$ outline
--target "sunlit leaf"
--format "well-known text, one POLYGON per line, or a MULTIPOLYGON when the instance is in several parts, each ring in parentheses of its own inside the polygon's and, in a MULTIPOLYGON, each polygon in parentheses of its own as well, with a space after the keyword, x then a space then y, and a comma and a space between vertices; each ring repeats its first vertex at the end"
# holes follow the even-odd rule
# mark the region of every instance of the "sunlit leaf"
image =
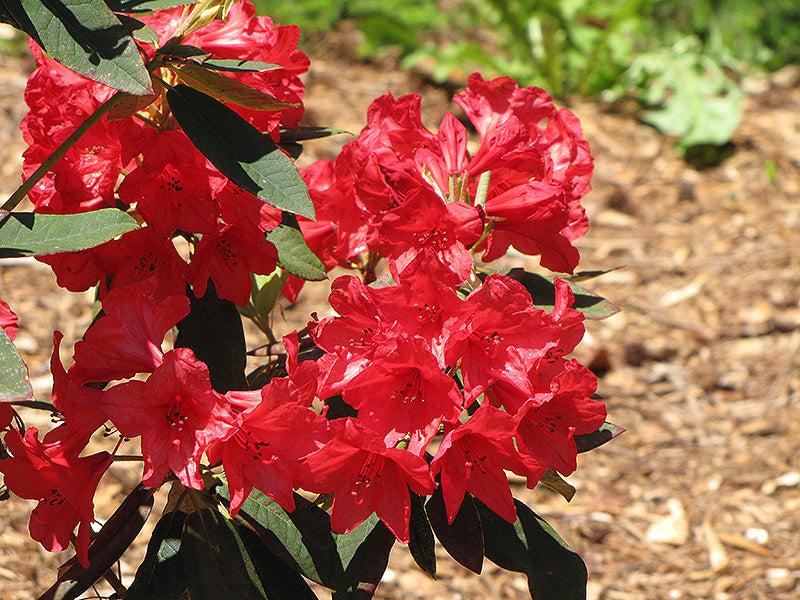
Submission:
POLYGON ((33 401, 33 395, 26 366, 13 343, 5 332, 0 327, 0 374, 0 402, 23 401, 33 401))
POLYGON ((119 235, 137 228, 138 224, 131 216, 118 209, 108 208, 85 213, 64 215, 19 212, 11 213, 4 221, 0 222, 0 258, 50 254, 62 252, 78 251, 93 247, 110 240, 119 235))
POLYGON ((68 68, 88 78, 118 90, 137 95, 152 93, 150 78, 135 44, 127 31, 106 4, 100 0, 3 0, 3 5, 25 31, 53 58, 68 68))
POLYGON ((227 177, 244 189, 262 199, 272 206, 313 219, 314 208, 305 183, 290 158, 279 149, 268 135, 264 135, 235 112, 218 101, 203 93, 182 84, 167 91, 168 102, 177 121, 195 146, 227 177))
POLYGON ((325 267, 318 257, 309 249, 300 230, 295 217, 290 213, 284 212, 282 223, 276 228, 266 233, 266 238, 275 245, 278 251, 278 265, 296 277, 311 281, 320 281, 326 278, 325 267))

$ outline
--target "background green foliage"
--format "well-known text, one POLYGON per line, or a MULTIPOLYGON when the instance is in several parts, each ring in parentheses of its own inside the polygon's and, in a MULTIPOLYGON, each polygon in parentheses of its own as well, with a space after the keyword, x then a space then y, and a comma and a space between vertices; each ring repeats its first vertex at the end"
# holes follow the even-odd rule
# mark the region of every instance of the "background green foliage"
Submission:
POLYGON ((643 106, 643 118, 660 129, 679 138, 679 151, 698 144, 725 144, 740 120, 743 95, 738 84, 743 77, 800 61, 800 3, 791 0, 543 0, 297 0, 288 4, 256 0, 258 10, 282 23, 297 23, 304 32, 321 32, 335 27, 341 20, 352 20, 362 35, 360 54, 367 59, 390 52, 399 53, 405 66, 421 69, 438 81, 451 80, 461 84, 474 69, 488 77, 507 73, 523 85, 539 85, 558 98, 597 96, 610 100, 627 95, 637 98, 643 106))

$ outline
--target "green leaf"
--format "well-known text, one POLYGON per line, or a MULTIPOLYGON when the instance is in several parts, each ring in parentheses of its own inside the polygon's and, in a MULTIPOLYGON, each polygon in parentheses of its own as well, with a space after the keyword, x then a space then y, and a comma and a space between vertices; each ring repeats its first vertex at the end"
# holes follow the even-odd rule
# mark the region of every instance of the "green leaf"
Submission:
POLYGON ((174 346, 191 348, 196 357, 208 366, 212 387, 218 392, 223 394, 233 390, 249 390, 245 376, 246 360, 246 346, 242 323, 236 305, 229 301, 218 298, 213 281, 208 280, 206 293, 202 298, 198 298, 188 289, 187 293, 191 306, 189 314, 177 324, 178 334, 174 346))
POLYGON ((276 111, 296 105, 280 101, 257 89, 245 85, 236 80, 194 63, 177 63, 169 62, 164 65, 172 71, 188 86, 220 101, 232 103, 243 107, 265 111, 276 111))
POLYGON ((46 52, 63 65, 81 75, 118 90, 136 95, 152 94, 150 78, 134 42, 120 22, 102 0, 3 0, 4 6, 23 28, 46 52))
POLYGON ((264 135, 235 112, 218 101, 203 93, 182 84, 168 90, 167 99, 177 121, 195 146, 227 177, 244 189, 277 208, 314 219, 314 208, 305 183, 291 160, 279 149, 268 135, 264 135))
POLYGON ((492 511, 476 498, 474 501, 480 515, 483 531, 486 557, 503 569, 526 573, 531 597, 537 600, 586 600, 587 567, 578 554, 571 550, 551 526, 520 501, 514 500, 518 518, 514 524, 509 523, 492 511))
POLYGON ((316 600, 317 597, 300 574, 271 552, 255 532, 243 525, 235 524, 235 528, 243 543, 252 561, 258 576, 269 600, 316 600))
POLYGON ((608 422, 605 422, 597 431, 587 434, 583 434, 574 436, 578 453, 589 451, 602 445, 626 431, 626 429, 608 422))
POLYGON ((265 233, 266 238, 275 245, 278 251, 278 266, 299 278, 311 281, 318 281, 323 280, 327 277, 324 265, 316 255, 311 251, 307 245, 294 215, 284 211, 281 224, 276 228, 265 233))
POLYGON ((209 59, 202 62, 202 65, 210 69, 229 72, 262 72, 284 68, 277 64, 258 61, 253 61, 234 59, 209 59))
POLYGON ((157 10, 166 9, 197 3, 200 0, 106 0, 106 3, 112 11, 129 13, 146 12, 157 10))
POLYGON ((181 538, 187 514, 180 511, 172 511, 162 516, 152 532, 145 558, 137 570, 134 580, 127 592, 124 600, 173 600, 180 597, 187 586, 186 577, 182 567, 179 554, 181 547, 181 538))
POLYGON ((6 219, 0 223, 0 258, 50 254, 62 252, 79 251, 99 245, 119 235, 137 228, 138 224, 131 216, 118 209, 107 208, 85 213, 65 215, 27 213, 20 212, 10 213, 6 219))
POLYGON ((124 14, 121 14, 116 16, 126 29, 135 40, 144 43, 156 45, 159 43, 159 38, 157 33, 152 28, 141 21, 124 14))
POLYGON ((420 568, 431 577, 435 578, 436 570, 435 541, 432 529, 425 511, 423 498, 412 492, 410 496, 411 502, 411 512, 409 529, 410 537, 408 546, 412 557, 420 568))
MULTIPOLYGON (((395 537, 374 513, 350 533, 341 535, 332 533, 329 514, 298 494, 294 495, 296 510, 289 513, 263 493, 254 489, 237 514, 236 520, 250 527, 275 555, 308 578, 332 589, 347 598, 369 598, 383 575, 395 537)), ((216 490, 226 503, 230 498, 227 486, 223 485, 216 490)))
MULTIPOLYGON (((504 274, 518 281, 526 288, 531 295, 535 306, 549 312, 554 309, 555 295, 554 275, 541 275, 528 272, 521 268, 513 268, 504 274)), ((620 309, 609 301, 567 278, 562 278, 569 286, 575 297, 572 308, 583 313, 587 319, 601 320, 617 313, 620 309)))
POLYGON ((477 574, 481 573, 484 554, 483 536, 479 517, 471 495, 466 494, 452 524, 448 523, 444 501, 441 488, 437 488, 432 496, 427 502, 425 507, 428 518, 434 532, 444 548, 453 558, 463 566, 477 574))
MULTIPOLYGON (((291 566, 296 567, 303 575, 320 584, 332 587, 335 580, 339 580, 343 577, 344 571, 336 549, 336 543, 330 530, 330 519, 326 512, 295 493, 296 510, 290 514, 278 504, 258 490, 253 490, 236 516, 236 520, 251 527, 267 545, 271 551, 291 566)), ((225 503, 230 501, 227 485, 222 485, 216 490, 225 503)))
POLYGON ((0 329, 0 374, 0 402, 25 401, 34 401, 27 368, 16 348, 4 330, 0 329))
POLYGON ((180 550, 181 564, 186 575, 189 593, 192 600, 219 600, 223 598, 234 598, 238 600, 263 600, 267 598, 251 559, 231 520, 214 509, 207 508, 191 513, 186 519, 180 550))

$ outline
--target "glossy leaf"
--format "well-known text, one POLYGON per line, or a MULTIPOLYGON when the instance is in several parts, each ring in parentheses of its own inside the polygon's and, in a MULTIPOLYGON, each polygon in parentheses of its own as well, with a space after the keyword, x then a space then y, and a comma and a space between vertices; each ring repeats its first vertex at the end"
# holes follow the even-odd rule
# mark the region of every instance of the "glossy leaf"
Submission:
POLYGON ((423 497, 412 492, 410 496, 411 504, 411 512, 409 529, 410 537, 408 546, 411 555, 419 567, 430 576, 435 578, 436 570, 435 541, 432 529, 425 511, 423 497))
MULTIPOLYGON (((521 283, 531 295, 535 306, 549 312, 554 309, 555 296, 554 275, 541 275, 528 272, 521 268, 513 268, 505 274, 521 283)), ((597 320, 604 319, 619 312, 619 308, 609 301, 601 297, 572 281, 567 277, 563 277, 564 281, 568 283, 575 297, 572 308, 583 313, 586 318, 597 320)))
POLYGON ((23 401, 33 401, 33 395, 27 368, 13 343, 4 330, 0 329, 0 372, 2 376, 0 380, 0 402, 23 401))
POLYGON ((218 600, 222 598, 235 598, 239 600, 263 600, 267 597, 251 559, 230 519, 224 516, 217 510, 207 508, 187 515, 180 551, 181 564, 186 575, 189 594, 192 600, 218 600))
POLYGON ((163 515, 153 530, 144 560, 138 568, 133 582, 128 590, 124 600, 173 600, 180 597, 188 585, 179 554, 181 546, 181 538, 187 514, 180 511, 172 511, 163 515))
POLYGON ((192 142, 223 174, 241 187, 275 207, 313 219, 314 208, 305 183, 290 158, 277 147, 270 137, 261 133, 234 111, 218 101, 203 93, 182 84, 168 90, 167 98, 175 118, 192 142))
POLYGON ((131 216, 118 209, 108 208, 85 213, 65 215, 43 214, 20 212, 11 213, 4 221, 0 222, 0 258, 50 254, 71 251, 79 251, 104 243, 119 235, 137 228, 138 224, 131 216))
POLYGON ((196 357, 208 366, 212 387, 218 392, 223 394, 233 390, 249 390, 245 376, 246 358, 246 348, 242 322, 235 304, 217 296, 213 281, 209 280, 205 295, 201 298, 196 298, 191 291, 187 291, 190 301, 190 313, 177 324, 178 334, 174 346, 191 348, 196 357))
MULTIPOLYGON (((250 527, 268 547, 270 551, 308 578, 332 589, 347 598, 370 598, 385 571, 390 550, 395 540, 393 535, 374 514, 347 535, 332 534, 329 515, 319 507, 298 495, 294 495, 296 509, 291 513, 286 512, 282 507, 258 490, 253 490, 237 515, 236 521, 250 527)), ((225 501, 229 501, 229 493, 225 485, 218 487, 219 496, 225 501)))
POLYGON ((608 422, 605 422, 597 431, 587 434, 583 434, 574 436, 578 453, 589 451, 602 445, 626 431, 626 429, 608 422))
POLYGON ((137 95, 152 93, 149 75, 134 42, 120 22, 102 0, 3 0, 3 5, 25 31, 55 60, 77 73, 95 81, 121 91, 137 95))
POLYGON ((448 523, 441 488, 437 488, 425 506, 428 519, 437 538, 448 553, 463 566, 477 574, 481 574, 484 553, 483 546, 483 537, 480 519, 471 495, 466 494, 452 524, 448 523))
POLYGON ((235 528, 245 547, 253 563, 257 574, 269 600, 313 600, 317 598, 302 576, 270 551, 255 532, 243 525, 236 524, 235 528))
POLYGON ((327 277, 324 265, 320 260, 308 247, 298 225, 295 217, 290 213, 284 212, 281 224, 276 228, 266 233, 266 238, 275 245, 278 251, 278 266, 299 278, 312 281, 318 281, 323 280, 327 277))
POLYGON ((586 600, 587 567, 578 554, 571 550, 550 525, 520 501, 515 500, 518 519, 512 525, 493 512, 478 499, 474 499, 482 524, 486 557, 502 568, 527 574, 530 596, 536 600, 586 600))
POLYGON ((293 104, 282 102, 257 89, 247 86, 232 78, 220 74, 201 65, 189 62, 183 64, 170 62, 165 65, 171 70, 188 86, 220 101, 232 103, 243 107, 265 111, 275 111, 294 106, 293 104))

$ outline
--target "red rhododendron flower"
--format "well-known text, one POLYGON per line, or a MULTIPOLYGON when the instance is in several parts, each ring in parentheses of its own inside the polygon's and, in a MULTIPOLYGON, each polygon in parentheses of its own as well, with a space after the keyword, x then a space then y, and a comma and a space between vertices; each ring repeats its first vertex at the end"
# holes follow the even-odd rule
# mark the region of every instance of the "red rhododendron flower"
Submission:
POLYGON ((426 461, 405 449, 386 447, 381 437, 356 419, 344 418, 331 421, 332 441, 303 460, 298 470, 298 482, 303 489, 318 493, 334 492, 331 514, 331 526, 335 533, 348 533, 375 512, 401 543, 408 543, 411 506, 408 488, 417 494, 430 495, 435 488, 426 461))
POLYGON ((534 309, 530 294, 521 284, 506 276, 494 274, 486 278, 485 283, 467 298, 462 316, 447 325, 451 331, 445 351, 447 365, 454 365, 460 357, 465 395, 469 404, 497 380, 502 380, 525 391, 529 391, 528 374, 531 360, 542 355, 550 348, 556 346, 561 332, 543 310, 534 309))
POLYGON ((152 278, 113 289, 105 295, 102 301, 104 315, 89 328, 83 340, 76 342, 74 353, 75 364, 70 368, 70 374, 81 382, 104 381, 129 378, 138 373, 153 372, 162 362, 161 344, 165 334, 189 313, 189 299, 184 295, 167 297, 156 303, 154 295, 157 288, 157 279, 152 278))
POLYGON ((290 512, 294 510, 293 486, 297 467, 300 459, 322 447, 329 439, 326 419, 310 409, 289 401, 270 406, 276 400, 272 398, 277 380, 273 380, 263 390, 251 392, 229 392, 228 395, 235 407, 238 400, 258 396, 258 400, 239 413, 240 424, 233 435, 224 441, 214 442, 208 449, 209 459, 213 462, 222 461, 231 494, 230 513, 235 516, 254 486, 290 512))
POLYGON ((144 463, 143 483, 153 487, 159 486, 169 471, 173 472, 184 486, 196 489, 203 489, 203 480, 199 473, 199 464, 202 454, 212 441, 223 439, 234 433, 234 418, 226 398, 212 389, 207 366, 196 358, 189 348, 177 348, 165 354, 163 362, 145 381, 132 381, 116 385, 105 392, 103 399, 105 412, 123 436, 130 438, 140 436, 144 463))
POLYGON ((14 340, 18 329, 18 318, 7 303, 0 299, 0 327, 12 341, 14 340))
POLYGON ((196 247, 195 253, 189 266, 189 277, 196 297, 203 297, 210 277, 213 281, 219 297, 231 301, 240 306, 247 304, 252 288, 251 272, 266 275, 272 273, 277 265, 277 249, 249 220, 242 220, 222 226, 216 233, 204 235, 196 247))
POLYGON ((382 436, 387 446, 393 446, 408 436, 408 450, 421 455, 436 432, 442 420, 455 421, 463 408, 464 400, 453 379, 442 373, 437 362, 424 342, 417 338, 397 337, 393 341, 391 350, 384 350, 372 363, 347 383, 342 393, 344 401, 359 411, 359 420, 382 436))
POLYGON ((108 420, 102 408, 102 390, 84 385, 71 373, 67 373, 64 368, 59 356, 60 346, 63 335, 60 331, 56 331, 53 336, 54 348, 51 358, 50 367, 53 378, 52 402, 56 409, 64 416, 66 423, 73 431, 84 435, 86 439, 108 420))
POLYGON ((70 537, 77 524, 78 530, 75 546, 78 558, 84 568, 89 566, 87 551, 90 539, 90 525, 94 518, 93 496, 100 479, 113 460, 112 455, 102 452, 84 457, 78 457, 80 449, 59 443, 44 443, 39 441, 37 428, 28 428, 23 438, 16 429, 7 433, 4 441, 12 456, 0 461, 0 472, 4 473, 4 484, 19 497, 40 501, 32 513, 29 526, 31 537, 41 543, 44 548, 51 552, 64 550, 69 546, 70 537))
POLYGON ((520 475, 528 478, 528 487, 533 487, 547 468, 533 461, 523 459, 516 450, 513 440, 515 429, 514 419, 507 413, 485 403, 466 422, 451 429, 445 436, 431 464, 432 475, 439 474, 448 520, 452 524, 467 491, 483 501, 491 510, 512 524, 516 519, 516 511, 505 470, 511 470, 520 475))

